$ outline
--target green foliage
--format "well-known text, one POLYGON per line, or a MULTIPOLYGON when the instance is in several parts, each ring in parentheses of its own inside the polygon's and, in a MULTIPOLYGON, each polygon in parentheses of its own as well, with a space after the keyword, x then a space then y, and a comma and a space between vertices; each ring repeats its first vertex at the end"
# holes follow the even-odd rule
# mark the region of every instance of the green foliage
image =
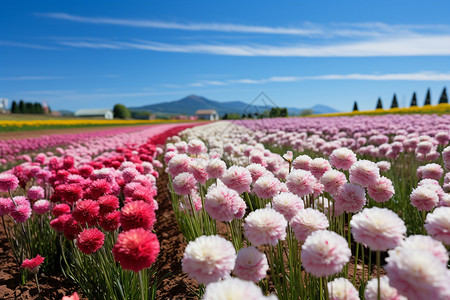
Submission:
POLYGON ((430 89, 427 90, 426 98, 424 104, 424 106, 431 105, 431 96, 430 89))
POLYGON ((359 111, 357 101, 354 102, 353 111, 359 111))
POLYGON ((33 103, 20 100, 19 105, 18 105, 16 101, 12 101, 11 113, 15 114, 20 113, 25 114, 23 113, 30 114, 44 114, 45 112, 41 104, 42 103, 37 102, 33 103))
POLYGON ((382 104, 381 98, 378 98, 378 103, 377 101, 376 109, 383 109, 383 105, 382 104))
POLYGON ((287 108, 273 107, 272 107, 269 113, 269 117, 273 118, 276 117, 287 117, 288 115, 288 113, 287 108))
POLYGON ((398 107, 398 103, 397 98, 395 92, 393 98, 391 106, 391 108, 396 108, 398 107))
POLYGON ((20 100, 19 105, 19 113, 26 113, 25 104, 23 100, 20 100))
POLYGON ((413 106, 417 106, 417 101, 416 94, 414 91, 412 98, 410 106, 413 107, 413 106))
POLYGON ((127 108, 122 104, 116 104, 113 109, 114 117, 115 118, 126 119, 131 118, 131 113, 128 108, 127 108))
POLYGON ((15 113, 20 113, 20 111, 16 101, 14 101, 12 102, 11 113, 17 114, 15 113))
POLYGON ((448 98, 447 96, 446 89, 444 86, 444 88, 441 95, 439 102, 439 104, 448 103, 448 98))
POLYGON ((302 110, 300 113, 300 116, 305 116, 314 114, 313 113, 313 109, 304 109, 306 110, 302 110))
POLYGON ((147 111, 130 111, 131 115, 132 118, 135 119, 144 120, 148 120, 151 114, 151 112, 147 111))
POLYGON ((241 115, 238 113, 226 113, 223 118, 225 120, 234 120, 241 119, 241 115))

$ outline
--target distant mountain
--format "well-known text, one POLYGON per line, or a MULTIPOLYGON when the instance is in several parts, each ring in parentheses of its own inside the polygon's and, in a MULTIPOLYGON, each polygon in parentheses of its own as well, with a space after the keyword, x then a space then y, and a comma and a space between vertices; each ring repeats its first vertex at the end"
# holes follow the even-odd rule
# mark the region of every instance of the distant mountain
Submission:
MULTIPOLYGON (((174 101, 160 103, 138 107, 130 107, 129 110, 142 111, 146 110, 156 114, 195 115, 195 112, 200 109, 215 109, 220 115, 224 115, 226 113, 251 113, 258 112, 260 113, 267 109, 269 109, 273 106, 252 105, 239 101, 220 102, 208 99, 207 98, 195 95, 191 95, 182 99, 174 101)), ((311 108, 314 113, 321 113, 338 112, 335 109, 324 105, 317 105, 311 108)), ((287 107, 288 111, 290 115, 297 115, 304 109, 292 107, 287 107)))

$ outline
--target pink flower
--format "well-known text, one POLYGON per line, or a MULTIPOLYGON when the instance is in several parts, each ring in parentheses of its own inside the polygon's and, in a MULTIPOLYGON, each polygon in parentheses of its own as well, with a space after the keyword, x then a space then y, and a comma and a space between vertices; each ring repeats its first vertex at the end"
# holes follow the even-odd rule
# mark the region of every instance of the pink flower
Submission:
POLYGON ((68 205, 64 203, 62 204, 57 204, 53 207, 52 212, 52 214, 56 217, 58 217, 64 214, 67 214, 71 212, 69 205, 68 205))
POLYGON ((112 251, 115 260, 120 263, 121 267, 126 270, 131 270, 135 272, 138 272, 143 269, 148 268, 154 263, 160 250, 159 243, 155 234, 142 228, 139 228, 120 233, 112 251))
POLYGON ((304 170, 309 171, 309 166, 312 160, 312 158, 307 155, 300 155, 293 161, 292 166, 295 169, 300 169, 304 170))
POLYGON ((74 219, 81 223, 84 223, 95 224, 97 220, 97 218, 99 214, 99 205, 96 201, 90 200, 81 200, 76 202, 75 207, 72 213, 74 219))
POLYGON ((75 293, 70 296, 65 296, 61 299, 64 300, 79 300, 79 296, 78 296, 77 292, 73 292, 75 293))
POLYGON ((284 159, 288 162, 292 162, 293 158, 293 152, 291 151, 287 151, 283 156, 284 159))
POLYGON ((346 183, 347 183, 347 179, 345 175, 345 174, 336 170, 330 170, 326 172, 325 172, 321 178, 320 177, 320 181, 324 186, 324 190, 327 192, 332 195, 336 195, 341 187, 346 183))
POLYGON ((193 159, 190 164, 189 167, 189 172, 192 173, 197 181, 202 184, 205 184, 206 182, 209 178, 209 176, 206 170, 207 162, 203 159, 193 159))
MULTIPOLYGON (((382 276, 380 279, 380 300, 407 300, 407 298, 400 295, 397 290, 389 285, 389 276, 382 276)), ((365 300, 378 300, 378 282, 376 277, 367 282, 365 292, 365 300)))
POLYGON ((99 215, 103 216, 114 211, 119 208, 119 201, 117 197, 112 195, 105 195, 107 196, 103 196, 99 197, 97 202, 99 206, 99 215))
POLYGON ((410 249, 399 247, 388 252, 389 256, 386 260, 387 264, 383 267, 388 273, 389 281, 390 285, 398 291, 401 295, 405 296, 409 299, 449 299, 443 295, 449 292, 448 282, 450 282, 450 274, 444 264, 431 253, 424 250, 410 249))
POLYGON ((41 264, 44 262, 45 258, 41 256, 38 254, 35 258, 29 259, 25 259, 22 263, 21 267, 24 268, 28 269, 33 272, 37 272, 41 264))
POLYGON ((337 273, 341 271, 345 264, 349 262, 351 254, 347 241, 341 236, 334 232, 322 230, 318 230, 310 234, 302 246, 301 259, 306 272, 318 277, 329 276, 337 273))
POLYGON ((356 213, 360 211, 364 206, 366 202, 365 191, 361 186, 351 183, 345 183, 334 198, 335 200, 335 211, 342 211, 356 213))
POLYGON ((319 180, 325 172, 331 170, 331 166, 329 162, 326 159, 322 158, 314 158, 309 164, 309 170, 314 176, 317 180, 319 180))
POLYGON ((438 180, 441 178, 444 172, 444 171, 441 166, 435 163, 431 163, 424 166, 423 165, 422 172, 422 178, 426 178, 438 180))
POLYGON ((207 149, 203 141, 196 139, 192 139, 194 140, 190 140, 187 146, 187 152, 193 155, 199 155, 199 154, 207 152, 207 149))
POLYGON ((114 211, 101 215, 100 218, 99 225, 106 231, 114 231, 118 229, 120 225, 120 212, 118 211, 114 211))
POLYGON ((26 221, 30 218, 32 211, 30 203, 25 197, 21 196, 17 196, 13 198, 13 199, 15 203, 11 202, 10 207, 10 216, 18 223, 22 223, 26 221))
POLYGON ((237 256, 233 273, 241 279, 250 281, 257 282, 266 277, 266 273, 269 268, 266 256, 265 254, 260 252, 255 247, 251 246, 249 247, 240 249, 237 256))
POLYGON ((301 210, 305 207, 302 199, 296 195, 289 192, 282 192, 276 196, 272 200, 272 205, 273 209, 280 213, 289 221, 301 210))
POLYGON ((376 163, 378 167, 380 170, 380 172, 388 172, 386 171, 390 170, 391 166, 390 162, 386 161, 380 161, 376 163))
POLYGON ((429 141, 423 141, 419 143, 416 148, 416 152, 421 154, 425 154, 425 155, 429 153, 433 148, 433 144, 429 141))
POLYGON ((380 177, 379 170, 378 166, 373 162, 366 160, 362 160, 355 162, 352 166, 349 171, 350 175, 350 182, 358 184, 365 187, 376 184, 380 177))
POLYGON ((187 150, 188 144, 184 141, 180 141, 176 143, 175 142, 175 146, 178 152, 178 153, 182 154, 187 152, 187 150))
POLYGON ((253 183, 266 173, 268 172, 266 168, 260 164, 254 163, 249 165, 245 168, 250 172, 252 179, 252 181, 253 183))
POLYGON ((4 198, 0 197, 0 216, 6 215, 10 213, 12 206, 12 202, 10 198, 4 198))
POLYGON ((422 185, 413 190, 410 196, 410 198, 411 204, 419 210, 424 210, 428 211, 432 209, 438 204, 439 198, 438 194, 432 189, 427 186, 429 185, 422 185))
POLYGON ((371 208, 366 208, 361 212, 353 216, 351 222, 350 220, 351 231, 355 240, 356 241, 365 245, 373 251, 385 251, 393 248, 400 244, 406 233, 406 227, 403 220, 395 213, 388 209, 384 208, 373 207, 371 208))
POLYGON ((230 188, 236 190, 240 195, 244 192, 250 192, 250 185, 252 182, 252 178, 250 172, 246 168, 238 166, 233 166, 226 170, 221 179, 224 184, 230 188))
POLYGON ((251 243, 257 246, 265 244, 269 244, 275 246, 279 240, 284 240, 286 236, 286 232, 287 222, 283 215, 271 208, 266 208, 262 209, 259 209, 250 213, 245 219, 244 228, 246 236, 251 243))
POLYGON ((45 194, 44 190, 42 187, 38 186, 34 186, 30 187, 27 193, 27 197, 31 200, 37 200, 43 198, 44 198, 45 194))
POLYGON ((424 226, 428 234, 430 234, 434 238, 442 242, 447 245, 450 245, 450 218, 449 220, 450 212, 450 207, 438 207, 431 213, 427 215, 424 226))
POLYGON ((50 209, 50 202, 44 199, 43 199, 36 201, 33 205, 33 209, 36 213, 41 214, 47 213, 50 209))
POLYGON ((192 173, 184 172, 175 176, 172 183, 173 190, 178 194, 181 195, 188 195, 195 191, 197 188, 197 181, 192 173))
POLYGON ((137 228, 143 228, 146 230, 152 228, 156 219, 155 213, 153 207, 149 204, 143 201, 133 201, 128 203, 122 208, 120 217, 120 221, 122 228, 126 231, 137 228))
POLYGON ((327 283, 327 287, 329 295, 329 300, 359 300, 359 293, 358 291, 352 284, 348 279, 344 278, 340 277, 342 278, 337 278, 332 281, 327 283))
POLYGON ((235 265, 236 253, 233 244, 220 236, 213 235, 209 236, 201 236, 190 242, 187 246, 184 253, 182 261, 182 270, 200 283, 207 284, 218 281, 218 280, 228 278, 235 265))
POLYGON ((194 193, 188 196, 184 195, 182 201, 180 201, 179 206, 179 210, 183 212, 187 211, 191 212, 193 206, 195 211, 198 211, 202 209, 202 200, 199 194, 198 193, 194 193), (191 205, 192 202, 192 207, 191 205))
POLYGON ((5 173, 0 173, 0 192, 4 192, 13 191, 18 187, 19 182, 18 178, 14 175, 9 173, 3 172, 5 173))
POLYGON ((188 172, 191 159, 185 154, 177 154, 171 158, 168 164, 168 173, 173 177, 179 174, 184 172, 188 172))
POLYGON ((205 293, 202 300, 243 299, 250 300, 277 300, 276 296, 264 296, 261 290, 255 283, 237 278, 230 277, 224 280, 219 281, 210 283, 206 287, 205 293))
POLYGON ((305 241, 308 236, 313 232, 319 230, 324 230, 329 227, 329 223, 327 218, 324 214, 317 210, 310 208, 305 209, 301 210, 291 219, 290 224, 298 241, 305 241))
POLYGON ((356 154, 351 150, 347 148, 340 148, 333 150, 329 158, 329 161, 332 166, 338 169, 349 170, 352 165, 357 161, 356 154))
POLYGON ((242 210, 245 211, 246 205, 244 201, 235 190, 233 190, 225 186, 221 185, 220 186, 212 185, 208 190, 204 200, 205 205, 205 209, 211 217, 217 220, 225 222, 229 222, 236 218, 241 218, 243 215, 242 210))
POLYGON ((226 169, 226 165, 224 161, 223 161, 219 158, 215 158, 208 161, 205 169, 210 178, 221 178, 226 169))
POLYGON ((260 198, 264 199, 268 199, 272 198, 277 195, 280 191, 281 186, 281 182, 270 173, 269 172, 262 176, 254 183, 253 188, 253 192, 260 198))
POLYGON ((300 170, 293 170, 286 178, 286 184, 290 192, 291 192, 301 197, 310 194, 314 193, 314 186, 317 181, 311 172, 299 169, 300 170))
POLYGON ((391 180, 383 176, 382 176, 375 185, 372 185, 368 186, 367 190, 369 195, 374 201, 379 202, 385 202, 392 198, 392 197, 395 193, 394 187, 391 180))
POLYGON ((89 229, 84 229, 78 236, 77 241, 76 243, 80 251, 81 251, 86 254, 91 254, 95 252, 103 246, 104 239, 104 235, 99 229, 95 228, 91 228, 89 229))
POLYGON ((447 265, 449 258, 448 252, 442 242, 434 239, 430 236, 422 235, 412 235, 407 238, 400 243, 399 249, 403 248, 411 250, 415 249, 418 250, 423 250, 427 251, 431 253, 443 263, 441 264, 447 265))

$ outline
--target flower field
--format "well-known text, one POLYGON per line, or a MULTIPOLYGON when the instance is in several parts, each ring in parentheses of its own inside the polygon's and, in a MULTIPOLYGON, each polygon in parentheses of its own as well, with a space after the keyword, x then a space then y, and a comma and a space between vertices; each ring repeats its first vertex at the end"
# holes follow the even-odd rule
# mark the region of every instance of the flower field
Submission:
POLYGON ((119 130, 42 139, 30 139, 14 145, 3 143, 1 148, 5 172, 0 174, 0 215, 22 283, 35 282, 38 294, 41 274, 62 274, 71 281, 78 292, 63 299, 192 299, 450 299, 449 249, 450 245, 450 115, 405 115, 268 119, 183 125, 171 124, 150 126, 144 129, 124 127, 119 130), (180 233, 179 239, 157 230, 170 230, 175 226, 180 233), (172 209, 170 217, 158 218, 166 207, 172 209), (176 284, 177 293, 161 293, 176 284))

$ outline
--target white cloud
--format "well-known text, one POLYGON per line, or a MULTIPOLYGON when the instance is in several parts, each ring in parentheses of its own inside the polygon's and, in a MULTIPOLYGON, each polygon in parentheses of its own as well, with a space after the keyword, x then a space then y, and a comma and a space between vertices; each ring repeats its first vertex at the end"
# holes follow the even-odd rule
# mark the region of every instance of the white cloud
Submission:
POLYGON ((26 48, 42 50, 57 50, 57 48, 39 45, 34 44, 22 43, 15 42, 9 41, 0 41, 0 45, 3 46, 18 47, 22 48, 26 48))

